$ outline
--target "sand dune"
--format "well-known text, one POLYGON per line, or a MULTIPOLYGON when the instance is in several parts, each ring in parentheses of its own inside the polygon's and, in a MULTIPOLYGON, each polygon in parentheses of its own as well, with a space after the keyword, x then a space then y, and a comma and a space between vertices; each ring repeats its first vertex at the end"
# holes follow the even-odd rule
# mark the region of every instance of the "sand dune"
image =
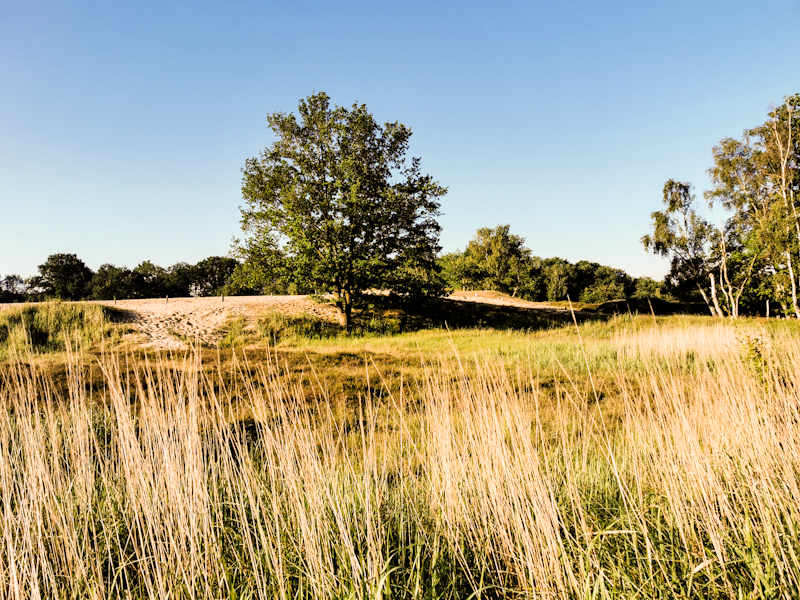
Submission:
POLYGON ((290 296, 207 297, 197 298, 172 298, 102 301, 98 303, 125 311, 131 323, 145 337, 144 346, 162 349, 177 349, 186 347, 186 342, 180 338, 197 340, 207 345, 216 345, 222 336, 220 329, 227 320, 241 315, 248 319, 253 319, 271 311, 277 311, 290 315, 309 313, 331 321, 336 321, 336 311, 331 305, 315 303, 306 295, 290 296))

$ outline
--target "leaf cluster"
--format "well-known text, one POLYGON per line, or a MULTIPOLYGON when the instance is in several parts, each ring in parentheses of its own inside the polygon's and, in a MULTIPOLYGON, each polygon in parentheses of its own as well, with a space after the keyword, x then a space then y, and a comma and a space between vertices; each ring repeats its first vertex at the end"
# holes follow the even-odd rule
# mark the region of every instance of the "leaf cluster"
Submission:
POLYGON ((236 253, 246 262, 247 280, 254 284, 284 279, 315 290, 353 296, 372 288, 387 289, 403 295, 436 291, 433 278, 440 228, 436 219, 440 214, 438 200, 447 190, 421 171, 419 158, 406 159, 411 129, 397 121, 379 125, 363 104, 345 108, 332 105, 328 96, 322 91, 300 101, 298 115, 275 112, 267 120, 277 140, 257 158, 247 159, 243 172, 242 227, 248 238, 235 241, 236 253))

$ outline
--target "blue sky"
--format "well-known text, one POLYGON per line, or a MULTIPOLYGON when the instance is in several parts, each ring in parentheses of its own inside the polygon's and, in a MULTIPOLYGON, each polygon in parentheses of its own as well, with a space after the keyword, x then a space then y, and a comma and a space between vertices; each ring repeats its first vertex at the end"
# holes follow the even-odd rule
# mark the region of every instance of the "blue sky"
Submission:
POLYGON ((325 90, 336 104, 365 103, 380 122, 399 120, 412 127, 411 154, 422 158, 422 168, 450 190, 442 202, 442 243, 446 252, 465 247, 477 228, 507 223, 538 256, 591 260, 659 278, 666 272, 666 261, 645 254, 638 239, 650 229, 649 213, 660 208, 662 184, 669 178, 692 181, 701 197, 714 143, 764 121, 770 105, 800 90, 800 1, 738 2, 319 2, 163 2, 2 0, 0 16, 0 274, 32 275, 50 253, 74 252, 94 269, 106 262, 131 267, 146 259, 165 266, 228 253, 231 238, 239 234, 241 166, 271 143, 266 114, 295 111, 299 98, 325 90))

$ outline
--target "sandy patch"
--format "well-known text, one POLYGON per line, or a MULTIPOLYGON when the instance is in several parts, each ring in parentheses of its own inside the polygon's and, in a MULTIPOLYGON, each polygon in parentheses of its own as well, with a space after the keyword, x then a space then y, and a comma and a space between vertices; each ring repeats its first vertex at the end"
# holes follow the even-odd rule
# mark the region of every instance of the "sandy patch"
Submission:
POLYGON ((288 315, 307 313, 335 322, 337 313, 330 304, 317 304, 307 296, 250 296, 245 297, 216 297, 123 300, 111 301, 97 301, 96 303, 126 311, 134 328, 144 336, 144 346, 160 349, 181 349, 187 346, 185 339, 195 340, 208 345, 217 345, 222 336, 221 328, 228 319, 244 316, 248 321, 275 310, 288 315))
POLYGON ((458 290, 448 297, 451 300, 473 302, 487 304, 534 309, 547 312, 569 312, 568 308, 555 306, 546 302, 540 302, 528 301, 495 291, 481 290, 483 291, 466 291, 458 290))

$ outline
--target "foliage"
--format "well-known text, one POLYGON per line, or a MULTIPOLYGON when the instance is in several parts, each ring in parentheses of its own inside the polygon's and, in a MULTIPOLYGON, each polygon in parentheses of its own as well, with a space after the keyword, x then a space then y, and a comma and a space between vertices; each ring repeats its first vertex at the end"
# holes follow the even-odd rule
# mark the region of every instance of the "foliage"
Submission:
POLYGON ((629 297, 635 292, 635 280, 623 271, 588 261, 580 261, 573 265, 569 261, 559 258, 542 259, 532 254, 531 250, 524 246, 525 239, 510 232, 510 225, 500 225, 493 229, 487 228, 479 229, 464 251, 445 254, 439 260, 443 276, 449 286, 455 289, 479 289, 492 290, 529 300, 555 302, 571 298, 575 301, 594 303, 629 297))
MULTIPOLYGON (((0 279, 0 303, 39 300, 53 297, 65 300, 87 299, 102 300, 137 298, 178 297, 220 295, 237 295, 245 293, 256 293, 257 290, 244 289, 236 285, 234 273, 240 266, 238 260, 228 257, 212 256, 193 265, 181 262, 166 268, 156 265, 150 261, 144 261, 131 270, 124 266, 120 267, 108 263, 102 264, 95 274, 74 254, 58 254, 50 256, 40 268, 40 275, 24 281, 19 275, 9 275, 0 279)), ((286 287, 277 293, 287 293, 286 287)))
POLYGON ((220 295, 224 290, 226 284, 231 278, 235 269, 239 264, 237 260, 230 257, 212 256, 197 263, 192 269, 192 283, 190 287, 193 296, 207 296, 220 295))
POLYGON ((21 275, 11 274, 0 278, 0 302, 18 302, 24 300, 28 291, 28 287, 21 275))
POLYGON ((355 105, 350 109, 331 105, 328 95, 321 92, 299 101, 298 116, 276 112, 268 116, 269 125, 277 140, 258 157, 245 161, 242 191, 246 205, 242 210, 242 228, 249 237, 236 243, 237 254, 244 260, 253 287, 282 277, 333 294, 342 326, 350 328, 353 302, 367 289, 387 289, 403 294, 418 295, 442 292, 435 279, 424 275, 436 269, 435 256, 439 249, 438 200, 447 191, 429 176, 421 174, 419 158, 405 161, 411 129, 398 122, 379 125, 364 105, 355 105))
POLYGON ((573 283, 575 275, 575 267, 568 261, 557 257, 548 259, 544 261, 545 266, 544 270, 546 278, 546 298, 549 302, 553 302, 566 299, 571 287, 574 289, 573 283))
POLYGON ((524 247, 524 238, 510 233, 510 225, 500 225, 493 229, 480 227, 466 249, 464 255, 469 267, 462 277, 470 286, 480 289, 489 289, 514 294, 518 292, 527 293, 530 282, 530 272, 534 268, 530 251, 524 247))
POLYGON ((633 298, 656 298, 668 300, 672 300, 673 298, 666 288, 664 281, 656 281, 649 277, 641 277, 636 280, 635 289, 633 296, 633 298))
POLYGON ((118 268, 111 264, 103 264, 93 276, 90 283, 91 297, 96 300, 108 300, 118 298, 129 298, 134 297, 134 281, 131 273, 126 267, 118 268))
POLYGON ((695 197, 691 192, 691 184, 670 179, 664 184, 663 195, 664 211, 657 211, 650 214, 653 221, 653 233, 640 238, 646 250, 670 258, 670 270, 666 279, 671 289, 682 298, 691 299, 699 292, 708 303, 704 289, 709 273, 714 267, 713 247, 717 238, 717 230, 696 211, 695 197))
POLYGON ((780 305, 782 314, 800 317, 798 286, 800 272, 800 94, 786 97, 784 103, 770 111, 766 123, 745 131, 741 139, 725 138, 713 148, 714 165, 708 170, 713 187, 704 194, 710 206, 718 205, 726 211, 727 219, 719 228, 711 226, 695 210, 688 183, 666 182, 663 199, 668 206, 666 211, 653 213, 654 232, 642 238, 645 248, 671 258, 671 269, 668 280, 674 293, 683 299, 690 299, 695 289, 703 296, 713 314, 737 317, 741 308, 750 312, 769 310, 769 301, 780 305), (766 302, 764 309, 756 307, 766 302))
POLYGON ((626 298, 632 296, 635 288, 634 281, 628 274, 621 270, 586 261, 580 261, 575 265, 576 277, 576 289, 569 296, 579 298, 581 302, 590 303, 597 303, 626 298))
POLYGON ((74 254, 51 254, 44 263, 38 267, 39 273, 37 285, 42 288, 44 294, 62 300, 78 300, 86 297, 93 274, 91 270, 74 254))
POLYGON ((167 281, 167 270, 147 260, 142 262, 133 269, 131 275, 133 279, 134 297, 139 298, 153 298, 162 297, 170 295, 174 297, 177 295, 169 292, 167 281))

